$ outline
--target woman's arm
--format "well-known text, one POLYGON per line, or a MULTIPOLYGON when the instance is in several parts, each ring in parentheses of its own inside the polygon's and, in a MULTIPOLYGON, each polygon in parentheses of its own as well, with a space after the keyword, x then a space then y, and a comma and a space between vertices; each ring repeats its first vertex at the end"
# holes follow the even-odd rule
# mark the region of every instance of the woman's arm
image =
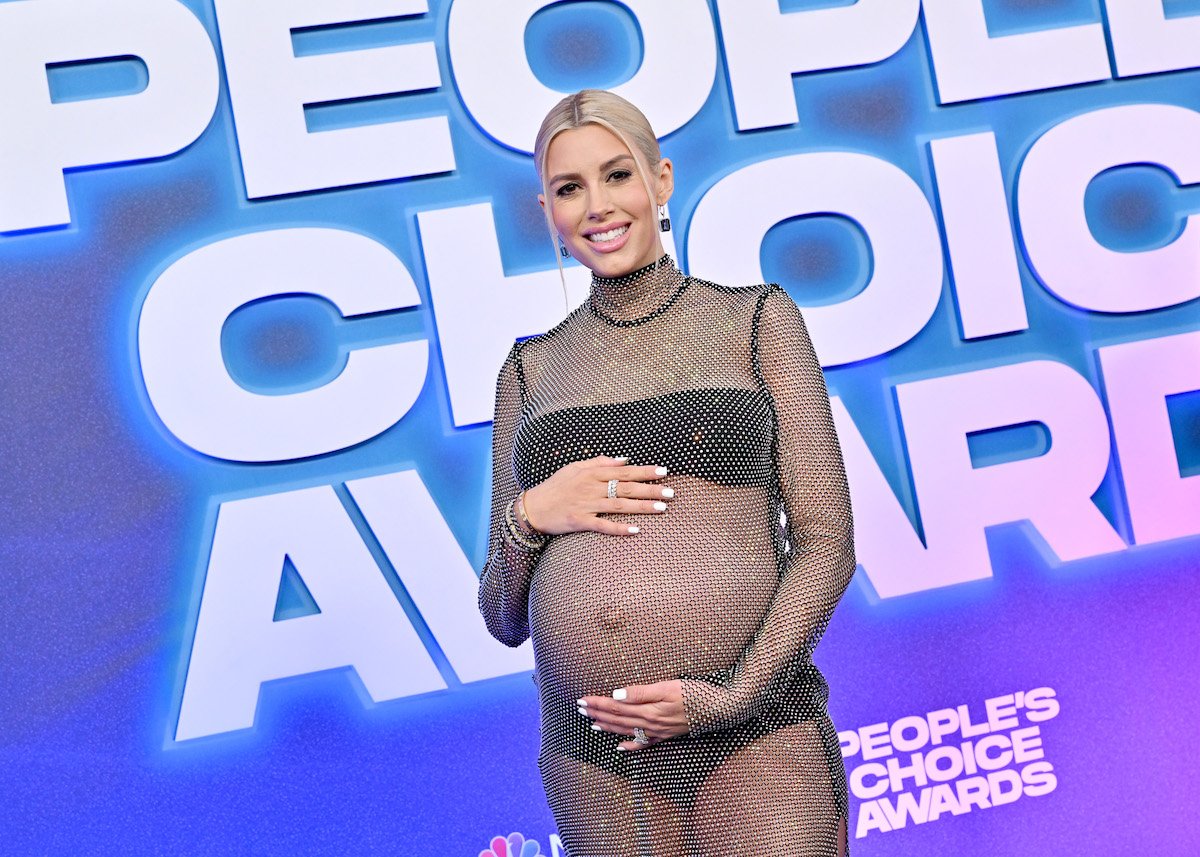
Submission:
POLYGON ((760 382, 773 398, 777 421, 775 462, 787 523, 786 565, 777 590, 756 634, 731 669, 718 676, 684 679, 682 691, 691 732, 702 732, 730 728, 760 713, 810 658, 856 567, 849 491, 841 453, 834 426, 825 381, 798 306, 776 285, 762 295, 756 313, 751 345, 760 382))
POLYGON ((516 647, 529 637, 527 602, 531 576, 541 551, 515 539, 506 518, 506 511, 521 489, 514 470, 513 444, 523 405, 519 364, 520 357, 518 345, 514 343, 498 375, 492 435, 492 487, 488 553, 480 579, 478 603, 489 632, 506 645, 516 647))

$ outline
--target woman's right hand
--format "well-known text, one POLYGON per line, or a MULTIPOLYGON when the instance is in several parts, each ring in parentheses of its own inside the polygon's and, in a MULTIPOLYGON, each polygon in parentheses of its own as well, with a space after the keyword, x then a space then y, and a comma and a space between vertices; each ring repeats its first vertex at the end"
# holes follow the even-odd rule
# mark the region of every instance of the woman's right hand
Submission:
POLYGON ((523 503, 529 523, 542 533, 553 535, 586 530, 615 535, 634 535, 639 529, 601 516, 614 513, 642 513, 661 514, 666 511, 668 501, 674 497, 674 489, 653 483, 666 475, 668 469, 652 465, 629 465, 624 463, 627 459, 604 456, 597 456, 565 465, 540 484, 526 490, 523 503), (608 498, 608 483, 610 479, 618 479, 616 498, 608 498))

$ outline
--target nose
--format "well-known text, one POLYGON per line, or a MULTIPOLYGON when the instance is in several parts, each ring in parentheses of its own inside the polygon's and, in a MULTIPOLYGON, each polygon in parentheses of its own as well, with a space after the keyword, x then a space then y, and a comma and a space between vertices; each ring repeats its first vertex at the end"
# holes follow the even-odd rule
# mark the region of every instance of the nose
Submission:
POLYGON ((608 188, 601 182, 588 195, 588 218, 597 221, 604 221, 614 209, 608 188))

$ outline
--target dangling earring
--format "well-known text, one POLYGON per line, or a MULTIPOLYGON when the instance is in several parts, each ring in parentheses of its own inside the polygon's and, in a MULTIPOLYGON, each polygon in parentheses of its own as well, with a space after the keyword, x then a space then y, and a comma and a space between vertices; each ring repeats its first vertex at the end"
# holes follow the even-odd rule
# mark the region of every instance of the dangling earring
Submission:
POLYGON ((569 258, 570 254, 563 241, 560 234, 557 238, 559 249, 560 255, 564 258, 569 258))
POLYGON ((659 205, 660 227, 660 232, 669 232, 671 229, 671 223, 669 217, 666 216, 663 204, 659 205))

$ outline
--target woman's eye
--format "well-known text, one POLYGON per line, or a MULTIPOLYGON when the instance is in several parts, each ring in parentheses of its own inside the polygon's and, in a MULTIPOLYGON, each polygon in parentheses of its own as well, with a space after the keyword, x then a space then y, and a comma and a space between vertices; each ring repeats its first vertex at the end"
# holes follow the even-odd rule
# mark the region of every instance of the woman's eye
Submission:
POLYGON ((622 181, 631 177, 632 173, 628 170, 620 169, 622 170, 616 170, 610 174, 610 180, 618 181, 622 181))
POLYGON ((575 183, 567 183, 560 186, 556 191, 556 196, 563 197, 572 194, 577 186, 575 183))

